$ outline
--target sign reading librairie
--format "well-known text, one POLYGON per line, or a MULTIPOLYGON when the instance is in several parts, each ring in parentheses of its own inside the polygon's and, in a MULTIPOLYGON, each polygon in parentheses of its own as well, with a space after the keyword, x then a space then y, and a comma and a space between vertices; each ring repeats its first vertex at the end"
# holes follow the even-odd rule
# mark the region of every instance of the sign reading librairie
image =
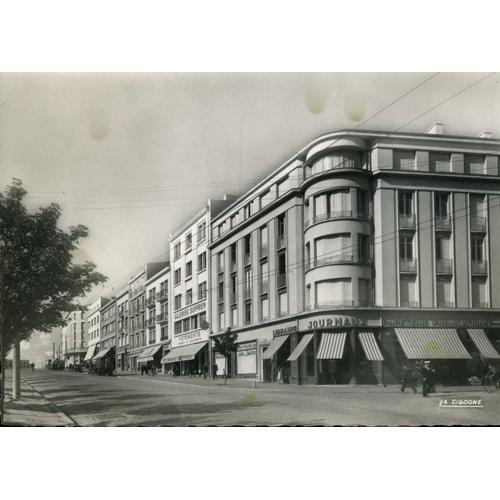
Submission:
POLYGON ((183 309, 174 312, 174 319, 176 320, 193 315, 197 313, 205 311, 207 303, 206 300, 205 300, 189 306, 183 309))

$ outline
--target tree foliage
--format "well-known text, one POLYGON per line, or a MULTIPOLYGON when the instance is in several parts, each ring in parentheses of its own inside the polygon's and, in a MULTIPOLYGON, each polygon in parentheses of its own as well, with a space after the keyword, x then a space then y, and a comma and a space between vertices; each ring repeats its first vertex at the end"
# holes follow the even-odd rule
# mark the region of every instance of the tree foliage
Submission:
POLYGON ((232 332, 229 326, 224 333, 213 338, 213 348, 214 352, 221 354, 224 358, 226 363, 226 377, 227 375, 227 370, 229 358, 231 353, 236 351, 237 347, 235 343, 236 339, 236 335, 232 332))
POLYGON ((87 261, 82 264, 74 264, 73 253, 78 247, 80 241, 88 236, 88 229, 82 225, 71 227, 66 231, 59 228, 58 223, 62 209, 55 203, 32 212, 28 211, 23 202, 27 193, 20 180, 14 179, 11 185, 6 188, 5 193, 0 193, 0 333, 7 351, 15 339, 28 340, 34 330, 48 332, 55 327, 65 325, 64 316, 66 312, 82 308, 73 301, 89 292, 93 286, 104 282, 108 279, 97 271, 94 263, 87 261))

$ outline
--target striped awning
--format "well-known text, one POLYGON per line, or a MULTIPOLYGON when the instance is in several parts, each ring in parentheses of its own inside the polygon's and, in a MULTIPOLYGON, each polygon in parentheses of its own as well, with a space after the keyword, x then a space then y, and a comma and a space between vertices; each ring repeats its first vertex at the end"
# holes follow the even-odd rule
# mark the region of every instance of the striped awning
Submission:
POLYGON ((342 359, 344 351, 346 337, 347 333, 345 332, 339 332, 337 333, 323 333, 317 355, 317 359, 342 359))
POLYGON ((311 340, 313 339, 314 334, 305 334, 302 338, 301 340, 290 355, 287 361, 296 361, 300 356, 306 348, 311 340))
POLYGON ((206 341, 176 348, 172 349, 167 355, 162 358, 161 363, 165 364, 182 361, 186 361, 194 359, 197 353, 204 347, 209 343, 206 341))
POLYGON ((384 361, 384 358, 375 337, 374 333, 371 331, 360 331, 359 336, 360 342, 365 353, 367 360, 374 361, 384 361))
POLYGON ((102 359, 103 359, 109 355, 111 355, 113 350, 114 350, 114 346, 107 348, 100 351, 94 356, 93 360, 102 359))
POLYGON ((145 362, 152 361, 154 357, 157 353, 162 347, 162 345, 156 345, 156 346, 145 348, 140 355, 137 360, 139 362, 145 362))
POLYGON ((276 337, 272 340, 266 351, 264 351, 262 355, 262 359, 270 359, 273 357, 286 341, 289 337, 289 335, 281 335, 283 336, 276 337))
POLYGON ((96 348, 96 344, 94 344, 90 346, 89 347, 86 354, 84 358, 84 361, 88 361, 91 360, 94 355, 96 348))
POLYGON ((399 342, 405 354, 408 359, 469 359, 471 357, 460 340, 457 332, 453 329, 411 328, 396 328, 395 332, 399 342))
POLYGON ((500 359, 500 355, 487 337, 485 332, 481 329, 467 329, 468 334, 471 338, 482 356, 487 359, 500 359))

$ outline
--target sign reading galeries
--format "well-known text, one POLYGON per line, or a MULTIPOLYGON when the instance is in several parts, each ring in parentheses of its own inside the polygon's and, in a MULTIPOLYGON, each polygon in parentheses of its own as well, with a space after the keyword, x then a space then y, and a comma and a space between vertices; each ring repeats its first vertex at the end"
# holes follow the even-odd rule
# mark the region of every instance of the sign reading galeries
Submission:
POLYGON ((206 310, 207 303, 205 299, 204 301, 202 301, 187 307, 178 311, 174 312, 174 319, 177 320, 187 317, 206 310))

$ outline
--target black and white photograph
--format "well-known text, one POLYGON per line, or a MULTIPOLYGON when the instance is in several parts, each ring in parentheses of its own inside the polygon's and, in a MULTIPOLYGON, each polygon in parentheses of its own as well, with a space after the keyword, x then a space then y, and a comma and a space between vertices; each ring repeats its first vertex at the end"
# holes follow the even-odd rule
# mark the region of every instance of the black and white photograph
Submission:
POLYGON ((500 140, 500 73, 432 73, 184 74, 2 74, 0 81, 2 100, 1 168, 2 336, 3 425, 14 426, 165 426, 498 425, 500 366, 500 140))

